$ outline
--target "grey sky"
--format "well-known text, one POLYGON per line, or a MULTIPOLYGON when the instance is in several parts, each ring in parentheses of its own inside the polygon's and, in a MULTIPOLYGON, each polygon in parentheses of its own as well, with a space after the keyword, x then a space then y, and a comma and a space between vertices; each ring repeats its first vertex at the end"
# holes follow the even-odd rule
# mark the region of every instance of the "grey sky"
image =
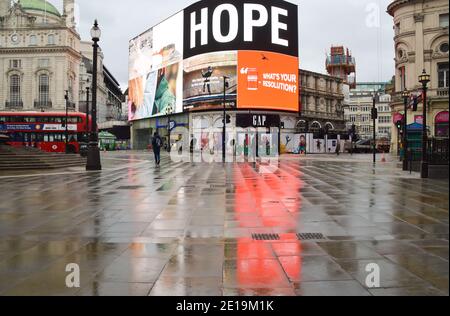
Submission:
MULTIPOLYGON (((357 61, 357 81, 385 81, 390 80, 394 73, 393 21, 391 17, 385 12, 390 0, 290 0, 299 5, 300 65, 302 69, 325 73, 325 55, 332 44, 342 44, 350 49, 357 61), (371 21, 375 8, 379 8, 380 27, 369 27, 366 21, 371 21)), ((76 0, 80 9, 80 23, 79 30, 83 40, 90 39, 89 32, 94 19, 98 19, 103 32, 101 44, 105 57, 105 64, 121 84, 122 88, 127 88, 128 68, 128 41, 132 38, 164 19, 196 1, 192 0, 129 0, 125 1, 113 0, 76 0)), ((62 8, 62 0, 49 0, 59 8, 62 8)))

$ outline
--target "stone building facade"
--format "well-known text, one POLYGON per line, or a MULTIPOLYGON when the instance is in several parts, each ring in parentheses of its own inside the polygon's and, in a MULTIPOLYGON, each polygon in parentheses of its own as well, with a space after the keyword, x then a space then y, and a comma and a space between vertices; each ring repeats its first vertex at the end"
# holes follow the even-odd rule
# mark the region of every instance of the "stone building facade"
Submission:
POLYGON ((306 125, 310 131, 317 131, 328 126, 330 131, 342 132, 346 132, 346 123, 344 117, 344 84, 342 80, 338 78, 305 70, 300 70, 301 107, 299 128, 304 129, 306 125))
MULTIPOLYGON (((401 96, 403 91, 408 90, 412 96, 421 94, 421 85, 417 79, 424 69, 431 77, 431 81, 428 86, 428 102, 427 125, 431 137, 448 137, 448 116, 449 102, 448 98, 449 82, 449 3, 445 0, 395 0, 388 7, 388 13, 393 17, 395 33, 394 41, 395 45, 395 63, 396 67, 395 84, 391 106, 394 118, 404 115, 404 109, 403 100, 401 96)), ((424 105, 420 104, 417 112, 408 111, 407 116, 409 124, 420 121, 424 105)), ((398 129, 393 127, 392 152, 398 152, 400 142, 398 129)))
MULTIPOLYGON (((92 88, 93 66, 93 49, 91 41, 82 41, 76 29, 74 14, 75 0, 63 0, 63 15, 49 2, 42 0, 23 0, 12 4, 10 0, 0 0, 0 111, 39 111, 54 112, 65 111, 66 106, 65 97, 66 89, 69 93, 69 111, 86 112, 87 87, 92 88)), ((119 84, 112 74, 103 64, 104 55, 100 47, 98 62, 97 102, 98 114, 98 120, 100 124, 109 121, 123 120, 122 109, 123 95, 119 84)), ((92 103, 92 90, 90 100, 92 103)))
POLYGON ((376 92, 375 105, 378 110, 378 118, 376 122, 375 128, 377 139, 391 139, 392 131, 392 117, 390 105, 391 100, 391 96, 385 93, 387 83, 371 82, 366 83, 358 83, 355 89, 352 89, 350 93, 350 103, 345 108, 345 119, 347 123, 347 130, 351 129, 354 124, 358 135, 363 140, 373 139, 373 123, 371 113, 373 106, 373 101, 374 93, 376 92))
POLYGON ((70 110, 77 110, 79 98, 78 92, 80 63, 82 58, 80 51, 80 37, 75 28, 73 14, 73 1, 64 0, 64 10, 62 16, 53 5, 42 0, 23 0, 13 4, 8 0, 0 0, 0 110, 29 111, 33 110, 44 111, 60 111, 65 110, 65 90, 69 92, 70 110))

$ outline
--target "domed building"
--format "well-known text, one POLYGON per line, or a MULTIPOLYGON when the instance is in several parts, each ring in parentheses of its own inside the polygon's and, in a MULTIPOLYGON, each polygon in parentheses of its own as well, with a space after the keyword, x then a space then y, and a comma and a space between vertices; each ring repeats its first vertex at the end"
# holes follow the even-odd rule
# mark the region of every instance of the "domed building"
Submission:
POLYGON ((74 0, 64 0, 62 13, 53 5, 49 2, 44 0, 0 0, 0 75, 1 79, 0 92, 0 110, 13 111, 60 111, 65 110, 65 90, 69 92, 69 105, 71 110, 78 110, 79 92, 79 74, 82 57, 80 50, 80 36, 76 29, 74 14, 74 0))

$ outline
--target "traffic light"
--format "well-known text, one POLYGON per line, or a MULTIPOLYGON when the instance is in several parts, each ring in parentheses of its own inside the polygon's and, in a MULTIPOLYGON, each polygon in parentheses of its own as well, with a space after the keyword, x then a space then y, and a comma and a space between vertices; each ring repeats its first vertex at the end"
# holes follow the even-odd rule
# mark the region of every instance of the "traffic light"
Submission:
POLYGON ((375 108, 372 108, 371 117, 372 115, 372 120, 374 120, 378 119, 378 112, 377 108, 373 107, 375 108))
POLYGON ((397 121, 396 124, 397 129, 401 130, 403 126, 403 122, 401 121, 397 121))

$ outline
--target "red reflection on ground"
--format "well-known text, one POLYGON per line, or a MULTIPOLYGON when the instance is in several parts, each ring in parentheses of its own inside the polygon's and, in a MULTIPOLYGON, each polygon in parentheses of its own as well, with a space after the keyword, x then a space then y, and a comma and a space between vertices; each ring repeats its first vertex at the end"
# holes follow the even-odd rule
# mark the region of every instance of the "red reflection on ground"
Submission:
POLYGON ((260 174, 257 169, 248 164, 238 164, 235 170, 236 189, 235 219, 241 228, 247 228, 252 233, 263 233, 268 234, 277 233, 281 236, 279 241, 257 241, 247 238, 239 238, 237 242, 237 280, 241 288, 286 288, 290 286, 290 281, 300 280, 302 263, 301 252, 301 243, 297 240, 296 231, 300 215, 300 191, 302 184, 298 170, 284 166, 272 174, 260 174))

